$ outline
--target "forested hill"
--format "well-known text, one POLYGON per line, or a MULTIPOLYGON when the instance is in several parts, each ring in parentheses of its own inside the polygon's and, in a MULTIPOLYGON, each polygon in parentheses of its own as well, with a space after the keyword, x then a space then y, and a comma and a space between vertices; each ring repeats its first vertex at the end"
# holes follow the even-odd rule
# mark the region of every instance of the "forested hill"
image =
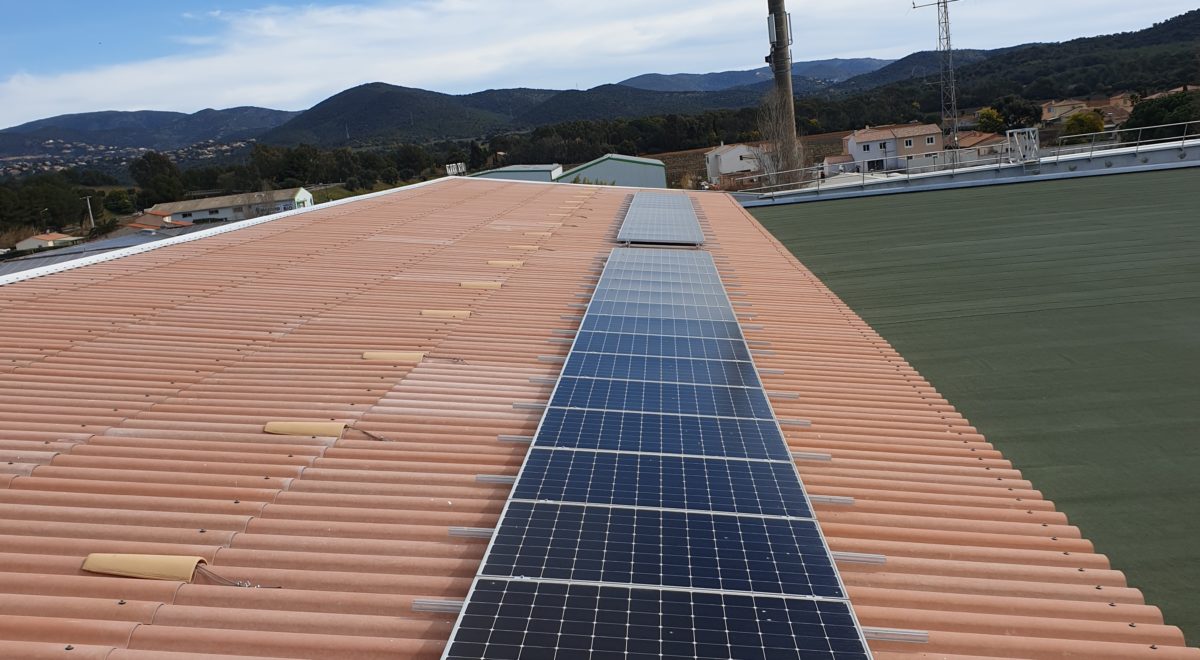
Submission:
POLYGON ((1141 31, 1087 38, 1052 44, 1036 44, 1011 50, 962 69, 959 76, 960 105, 983 105, 1000 96, 1012 94, 1032 99, 1052 99, 1127 91, 1155 91, 1200 81, 1200 8, 1141 31))
MULTIPOLYGON (((297 115, 258 108, 241 108, 184 115, 177 113, 94 113, 54 118, 0 131, 0 156, 53 139, 113 145, 168 149, 196 142, 258 136, 264 142, 283 145, 307 143, 322 146, 383 146, 404 142, 426 143, 440 140, 477 139, 559 123, 697 113, 757 106, 769 81, 712 91, 665 91, 607 84, 588 90, 499 89, 458 96, 382 83, 365 84, 342 92, 297 115)), ((989 105, 1007 94, 1038 100, 1128 91, 1156 91, 1200 82, 1200 8, 1139 31, 1047 44, 1033 44, 991 51, 956 50, 960 107, 989 105)), ((826 128, 854 121, 866 112, 877 122, 903 121, 938 109, 936 54, 924 51, 837 83, 798 76, 796 92, 801 105, 826 108, 818 124, 826 128)), ((702 83, 692 76, 672 82, 642 75, 640 84, 660 87, 671 84, 709 86, 731 84, 747 73, 752 81, 759 76, 752 72, 726 72, 702 83)), ((873 67, 879 60, 825 61, 825 73, 809 68, 813 76, 873 67)))
MULTIPOLYGON (((770 82, 773 77, 769 68, 762 67, 757 69, 698 74, 689 73, 669 74, 645 74, 621 81, 621 85, 652 91, 690 92, 718 91, 770 82)), ((887 66, 892 61, 870 58, 853 58, 798 62, 793 64, 792 71, 794 77, 810 81, 821 81, 840 82, 887 66)))
POLYGON ((19 151, 18 145, 38 145, 47 140, 54 140, 120 147, 141 147, 159 150, 170 150, 209 140, 225 142, 255 137, 293 118, 300 113, 253 107, 241 107, 222 110, 207 109, 192 114, 152 111, 121 112, 113 111, 66 115, 34 121, 0 131, 0 149, 0 155, 19 151))

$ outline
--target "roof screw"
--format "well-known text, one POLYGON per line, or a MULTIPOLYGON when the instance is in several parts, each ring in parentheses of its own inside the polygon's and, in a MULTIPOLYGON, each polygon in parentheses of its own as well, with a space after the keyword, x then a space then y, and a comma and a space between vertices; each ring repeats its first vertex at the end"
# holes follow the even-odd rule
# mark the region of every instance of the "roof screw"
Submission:
POLYGON ((1153 644, 1151 646, 1150 644, 1150 649, 1155 650, 1157 650, 1157 645, 1153 644))
POLYGON ((264 480, 268 480, 271 478, 268 476, 264 476, 263 478, 264 480))
POLYGON ((1136 628, 1136 623, 1131 622, 1130 624, 1129 622, 1129 627, 1134 628, 1136 628))
POLYGON ((202 528, 200 530, 199 528, 199 533, 206 533, 206 529, 202 528))
POLYGON ((1058 539, 1057 535, 1056 536, 1051 537, 1052 542, 1053 541, 1057 541, 1058 539))
POLYGON ((72 645, 66 645, 65 648, 65 650, 69 651, 74 650, 75 647, 72 645))
POLYGON ((1111 607, 1116 607, 1116 603, 1114 602, 1110 602, 1108 605, 1111 607))
POLYGON ((240 499, 236 499, 232 502, 236 504, 240 504, 240 499))
POLYGON ((1094 588, 1097 590, 1101 590, 1103 589, 1102 585, 1098 585, 1094 588))
POLYGON ((118 605, 124 605, 128 602, 123 599, 117 602, 118 605))
POLYGON ((1083 568, 1077 568, 1078 572, 1085 572, 1085 569, 1083 568))

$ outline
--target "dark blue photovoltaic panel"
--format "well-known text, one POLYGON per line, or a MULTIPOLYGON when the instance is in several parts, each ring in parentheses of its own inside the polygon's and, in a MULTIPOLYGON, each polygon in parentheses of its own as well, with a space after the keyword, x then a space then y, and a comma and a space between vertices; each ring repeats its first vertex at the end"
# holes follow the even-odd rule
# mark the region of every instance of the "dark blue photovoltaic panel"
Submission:
POLYGON ((704 243, 704 235, 690 197, 681 193, 637 192, 628 209, 617 237, 619 241, 629 243, 684 244, 697 245, 704 243))
POLYGON ((580 658, 623 660, 729 660, 870 660, 847 603, 774 597, 528 581, 479 579, 474 588, 446 657, 455 660, 576 660, 580 658))
POLYGON ((761 384, 753 364, 746 362, 703 360, 573 352, 565 365, 562 375, 598 378, 752 387, 759 388, 761 384))
POLYGON ((491 576, 639 584, 643 585, 817 596, 839 598, 844 595, 814 521, 539 503, 511 502, 506 513, 506 526, 497 533, 481 574, 491 576))
MULTIPOLYGON (((869 654, 800 481, 712 256, 699 250, 617 248, 610 255, 446 651, 446 658, 611 659, 867 660, 869 654)), ((688 198, 678 195, 663 203, 678 204, 688 198)))
POLYGON ((566 377, 561 377, 550 404, 554 407, 600 409, 639 412, 671 412, 686 415, 704 415, 766 419, 773 419, 773 414, 764 392, 761 388, 732 387, 566 377))
POLYGON ((774 421, 746 419, 720 418, 551 408, 546 411, 534 446, 734 457, 782 460, 790 460, 790 453, 774 421))
POLYGON ((658 291, 616 290, 598 290, 593 296, 592 300, 602 302, 616 302, 639 303, 670 305, 682 305, 700 307, 719 307, 725 305, 725 298, 724 291, 720 294, 706 294, 693 291, 658 291))
POLYGON ((751 361, 749 351, 743 340, 677 337, 603 332, 579 332, 571 352, 602 353, 721 360, 751 361))
POLYGON ((688 458, 647 454, 623 454, 541 449, 531 449, 520 479, 511 496, 515 500, 542 500, 595 504, 636 506, 801 517, 812 517, 806 496, 789 463, 777 462, 688 458))
POLYGON ((580 331, 591 331, 633 334, 659 335, 698 338, 742 339, 740 324, 730 321, 709 321, 618 316, 605 315, 596 313, 587 315, 581 325, 580 331))
POLYGON ((644 274, 639 274, 628 279, 617 279, 606 277, 604 283, 597 285, 595 293, 605 299, 614 299, 610 296, 623 296, 644 293, 662 294, 674 296, 687 295, 700 295, 711 298, 709 304, 723 305, 726 300, 726 293, 719 279, 711 281, 687 279, 663 276, 663 280, 648 277, 644 274))
POLYGON ((595 301, 588 308, 602 314, 697 320, 735 321, 736 317, 731 308, 727 307, 696 307, 685 305, 672 305, 644 303, 595 301))

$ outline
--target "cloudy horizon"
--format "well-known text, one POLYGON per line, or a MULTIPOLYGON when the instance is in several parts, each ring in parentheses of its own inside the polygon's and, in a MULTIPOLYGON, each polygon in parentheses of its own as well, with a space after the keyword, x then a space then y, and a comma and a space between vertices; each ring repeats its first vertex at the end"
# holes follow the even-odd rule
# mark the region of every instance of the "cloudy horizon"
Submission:
MULTIPOLYGON (((56 115, 109 110, 167 110, 184 112, 249 105, 300 111, 334 94, 363 83, 381 82, 456 94, 499 88, 585 89, 647 73, 698 73, 759 68, 766 53, 765 1, 660 0, 656 3, 610 0, 601 6, 581 6, 561 0, 518 0, 507 4, 474 0, 377 0, 346 3, 310 2, 298 5, 237 0, 207 4, 185 1, 168 7, 135 0, 118 7, 71 8, 73 23, 63 26, 62 8, 34 6, 17 9, 17 18, 0 28, 0 128, 56 115)), ((1093 0, 1085 16, 1066 4, 1021 0, 972 0, 951 5, 956 48, 993 48, 1142 29, 1195 8, 1187 1, 1163 0, 1150 7, 1111 0, 1093 0)), ((938 29, 933 8, 913 9, 907 0, 844 0, 810 7, 795 0, 790 3, 796 32, 794 54, 796 61, 858 57, 897 58, 936 46, 938 29)))

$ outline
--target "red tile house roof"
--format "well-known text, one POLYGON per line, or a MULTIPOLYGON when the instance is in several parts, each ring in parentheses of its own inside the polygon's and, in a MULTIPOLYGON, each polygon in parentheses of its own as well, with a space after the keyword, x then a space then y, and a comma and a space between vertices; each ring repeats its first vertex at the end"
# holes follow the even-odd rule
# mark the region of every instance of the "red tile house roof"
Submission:
MULTIPOLYGON (((533 434, 546 399, 612 237, 628 191, 602 187, 451 179, 338 205, 327 205, 117 258, 0 287, 0 658, 163 660, 235 658, 437 658, 445 646, 457 614, 427 611, 422 602, 465 598, 487 541, 453 531, 493 527, 509 492, 500 476, 515 476, 528 446, 510 439, 533 434), (177 556, 171 567, 137 556, 106 565, 98 553, 177 556)), ((862 625, 928 632, 927 641, 871 641, 875 659, 960 658, 1200 659, 1090 543, 901 357, 725 194, 695 194, 706 220, 709 243, 744 324, 778 416, 812 422, 784 429, 810 494, 854 499, 815 506, 832 551, 870 557, 838 565, 862 625)))

